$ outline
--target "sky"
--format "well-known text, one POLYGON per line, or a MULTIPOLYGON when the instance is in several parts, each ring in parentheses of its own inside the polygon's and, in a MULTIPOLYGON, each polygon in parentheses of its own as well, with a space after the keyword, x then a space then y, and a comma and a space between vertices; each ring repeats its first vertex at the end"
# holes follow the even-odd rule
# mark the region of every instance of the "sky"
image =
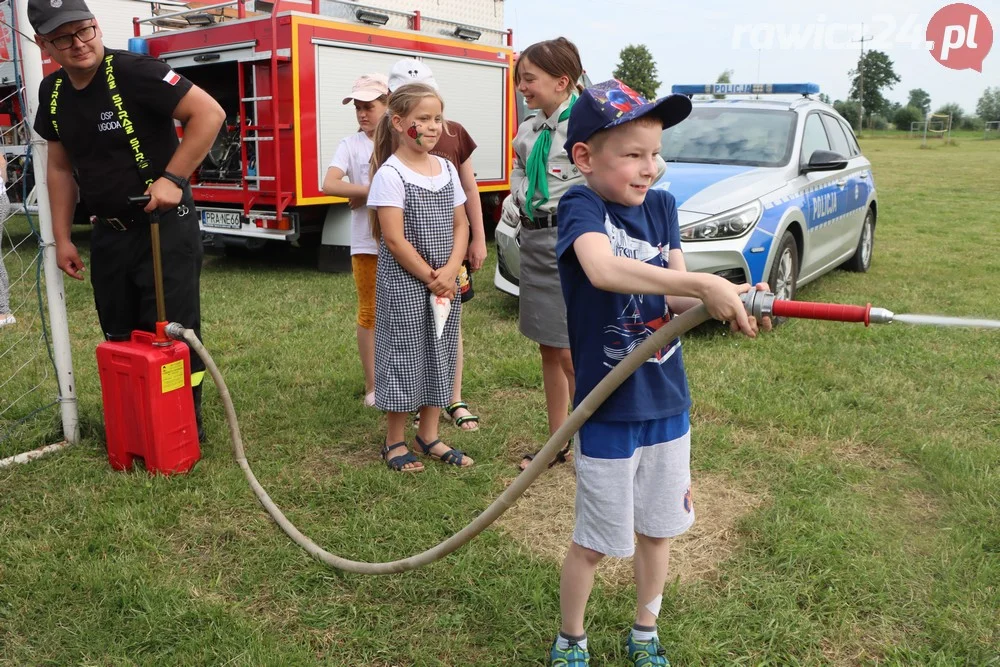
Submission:
MULTIPOLYGON (((982 61, 982 71, 949 69, 935 60, 925 42, 929 20, 948 2, 915 0, 904 10, 900 1, 870 0, 803 1, 771 0, 767 3, 726 0, 681 3, 674 0, 504 0, 505 24, 514 31, 515 50, 539 41, 564 35, 578 46, 587 75, 595 82, 610 78, 618 62, 619 51, 628 44, 645 44, 653 54, 661 83, 659 95, 669 94, 671 85, 713 83, 723 70, 733 70, 732 83, 765 83, 814 82, 833 100, 847 99, 850 83, 849 72, 859 61, 863 23, 866 51, 873 48, 886 52, 901 80, 892 90, 882 90, 887 99, 906 104, 909 89, 921 88, 929 93, 933 110, 953 101, 971 114, 986 87, 1000 86, 1000 44, 995 44, 982 61)), ((1000 0, 971 0, 995 31, 1000 31, 1000 0)), ((973 42, 981 55, 986 47, 984 19, 980 17, 973 42)))

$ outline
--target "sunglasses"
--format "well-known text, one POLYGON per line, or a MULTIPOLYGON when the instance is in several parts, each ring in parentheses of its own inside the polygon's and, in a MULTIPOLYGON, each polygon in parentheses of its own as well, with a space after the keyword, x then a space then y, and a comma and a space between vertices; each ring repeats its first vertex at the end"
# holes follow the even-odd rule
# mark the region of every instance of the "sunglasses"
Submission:
POLYGON ((78 38, 81 43, 86 43, 93 40, 96 36, 96 25, 89 25, 71 34, 67 34, 46 40, 58 50, 69 50, 74 44, 74 40, 78 38))

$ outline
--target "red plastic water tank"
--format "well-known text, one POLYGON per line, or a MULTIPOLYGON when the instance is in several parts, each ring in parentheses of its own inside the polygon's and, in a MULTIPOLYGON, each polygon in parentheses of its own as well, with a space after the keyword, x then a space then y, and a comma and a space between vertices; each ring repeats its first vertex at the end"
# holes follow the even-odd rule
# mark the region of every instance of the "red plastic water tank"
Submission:
POLYGON ((129 342, 103 342, 96 348, 102 390, 108 458, 112 467, 118 470, 131 470, 135 456, 142 458, 148 472, 165 474, 188 472, 201 457, 190 380, 190 354, 188 346, 175 340, 164 346, 153 345, 154 334, 143 331, 134 331, 129 342))

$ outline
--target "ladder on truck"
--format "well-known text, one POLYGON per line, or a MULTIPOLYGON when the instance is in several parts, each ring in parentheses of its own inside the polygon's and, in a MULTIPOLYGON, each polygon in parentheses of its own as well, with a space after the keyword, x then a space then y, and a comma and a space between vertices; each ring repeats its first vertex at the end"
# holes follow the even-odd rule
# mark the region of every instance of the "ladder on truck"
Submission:
MULTIPOLYGON (((292 61, 290 56, 280 54, 277 45, 277 12, 270 11, 271 47, 268 57, 237 62, 238 92, 238 119, 240 140, 242 208, 244 216, 249 216, 252 208, 273 198, 275 221, 280 225, 284 212, 294 197, 294 191, 283 189, 281 162, 281 134, 294 128, 291 122, 282 122, 278 79, 279 67, 292 61), (260 150, 262 142, 270 142, 273 152, 274 175, 260 174, 260 150), (254 95, 260 70, 265 70, 270 95, 254 95), (259 103, 268 103, 270 110, 265 120, 257 111, 259 103), (248 143, 254 147, 254 166, 252 173, 248 158, 248 143), (246 82, 249 77, 253 90, 248 92, 246 82), (271 187, 263 187, 262 183, 268 183, 271 187)), ((246 0, 229 0, 216 4, 172 11, 168 10, 188 5, 169 1, 152 5, 153 16, 142 19, 133 17, 134 37, 140 37, 140 24, 147 23, 153 26, 154 32, 210 25, 228 20, 247 18, 246 0)), ((267 219, 271 216, 257 211, 254 217, 267 219)), ((318 12, 318 0, 312 0, 313 9, 318 12)), ((262 12, 251 12, 258 15, 262 12)))
POLYGON ((241 168, 241 182, 243 194, 243 213, 248 216, 252 207, 267 193, 260 185, 264 182, 272 182, 276 221, 281 221, 286 208, 294 196, 294 192, 283 190, 281 162, 281 133, 293 130, 292 122, 282 123, 278 79, 278 67, 291 61, 290 56, 279 55, 276 41, 277 23, 276 14, 271 12, 271 46, 269 59, 242 61, 237 62, 238 79, 241 168), (256 89, 257 75, 261 69, 266 69, 271 94, 262 96, 247 95, 246 82, 248 76, 256 89), (274 175, 264 175, 260 173, 262 142, 269 142, 273 149, 274 175), (262 102, 269 103, 270 113, 264 123, 256 107, 262 102), (250 173, 248 154, 248 143, 254 144, 255 164, 254 173, 250 173), (253 107, 253 115, 247 113, 248 105, 253 107), (256 188, 250 188, 251 182, 255 182, 256 188))

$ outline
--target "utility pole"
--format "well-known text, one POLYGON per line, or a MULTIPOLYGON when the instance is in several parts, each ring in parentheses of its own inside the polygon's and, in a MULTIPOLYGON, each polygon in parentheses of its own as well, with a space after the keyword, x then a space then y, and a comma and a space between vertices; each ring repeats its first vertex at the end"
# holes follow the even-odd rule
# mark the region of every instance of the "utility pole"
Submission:
MULTIPOLYGON (((758 53, 757 64, 757 71, 756 82, 758 85, 761 83, 760 74, 760 67, 761 49, 757 49, 758 53)), ((755 95, 755 99, 759 99, 759 94, 755 95)))
POLYGON ((859 131, 863 131, 864 105, 864 99, 863 95, 864 91, 864 43, 875 38, 872 37, 864 37, 864 25, 862 22, 860 31, 861 37, 857 40, 852 41, 861 43, 861 55, 859 61, 859 104, 860 108, 859 123, 859 131))

